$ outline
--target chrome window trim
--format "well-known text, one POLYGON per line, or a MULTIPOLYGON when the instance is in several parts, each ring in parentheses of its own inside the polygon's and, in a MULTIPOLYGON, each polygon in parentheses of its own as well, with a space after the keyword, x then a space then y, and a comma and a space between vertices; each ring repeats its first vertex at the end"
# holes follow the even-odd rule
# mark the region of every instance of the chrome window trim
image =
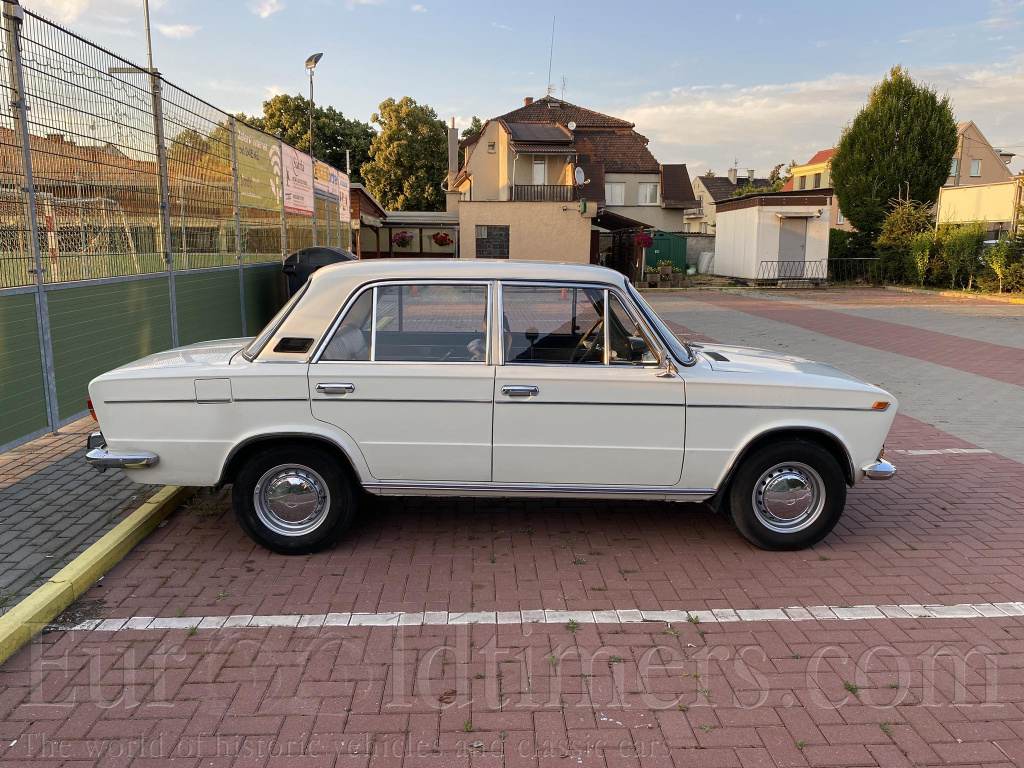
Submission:
MULTIPOLYGON (((697 362, 698 358, 686 342, 673 336, 689 354, 689 358, 684 360, 678 360, 672 352, 671 347, 657 332, 655 336, 665 349, 665 354, 671 356, 680 365, 687 367, 693 367, 697 362)), ((647 315, 643 306, 632 301, 632 294, 631 296, 631 303, 635 309, 645 320, 645 325, 652 330, 656 327, 647 315)), ((626 293, 640 295, 636 288, 627 282, 626 293)), ((648 306, 652 313, 656 314, 653 309, 648 306)), ((669 330, 666 325, 666 331, 671 331, 669 330)))
POLYGON ((367 281, 354 289, 348 301, 344 303, 325 333, 314 348, 314 352, 305 362, 311 365, 321 362, 322 357, 328 345, 350 309, 367 290, 372 291, 371 330, 369 359, 358 361, 341 361, 325 360, 324 363, 364 364, 373 363, 379 365, 490 365, 491 361, 490 341, 492 323, 488 322, 484 361, 381 361, 375 359, 377 340, 377 289, 383 287, 410 285, 478 285, 487 287, 487 299, 486 316, 490 317, 492 312, 493 290, 493 280, 485 278, 453 279, 434 278, 428 279, 406 279, 402 278, 367 281))
MULTIPOLYGON (((657 358, 657 362, 633 366, 637 368, 655 368, 661 366, 662 362, 669 353, 668 347, 633 305, 628 296, 617 287, 612 287, 605 283, 592 283, 584 281, 540 281, 497 278, 497 315, 504 318, 504 297, 503 293, 505 284, 528 287, 561 288, 581 288, 602 290, 604 295, 605 355, 601 367, 611 366, 608 328, 609 296, 614 295, 633 320, 647 333, 649 338, 654 341, 653 351, 657 358)), ((533 362, 516 362, 506 361, 504 357, 504 328, 502 323, 501 328, 502 341, 498 344, 499 354, 497 366, 511 365, 519 366, 534 365, 549 367, 566 367, 579 368, 581 363, 533 362)), ((594 364, 583 364, 584 368, 594 364)))

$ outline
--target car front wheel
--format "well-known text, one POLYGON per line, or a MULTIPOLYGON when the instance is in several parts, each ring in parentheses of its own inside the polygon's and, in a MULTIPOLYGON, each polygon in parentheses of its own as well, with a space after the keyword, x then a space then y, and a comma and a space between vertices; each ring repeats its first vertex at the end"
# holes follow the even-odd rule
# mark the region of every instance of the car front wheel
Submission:
POLYGON ((239 524, 248 536, 263 547, 282 554, 304 554, 320 550, 335 543, 349 526, 354 516, 355 504, 351 482, 343 470, 329 457, 303 447, 278 446, 260 451, 247 460, 235 477, 233 488, 233 504, 239 524))
POLYGON ((841 468, 833 455, 817 444, 798 440, 787 440, 760 448, 744 459, 728 490, 728 511, 733 525, 744 538, 760 548, 772 550, 793 550, 805 548, 818 542, 834 529, 844 511, 846 498, 846 482, 841 468))

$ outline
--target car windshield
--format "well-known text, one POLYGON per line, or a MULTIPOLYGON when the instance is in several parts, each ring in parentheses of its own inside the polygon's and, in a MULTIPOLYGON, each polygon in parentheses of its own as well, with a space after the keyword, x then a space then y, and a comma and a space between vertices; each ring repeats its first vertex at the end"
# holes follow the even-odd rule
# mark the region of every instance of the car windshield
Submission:
POLYGON ((690 363, 696 359, 689 345, 677 338, 664 322, 643 298, 639 292, 635 290, 631 284, 627 284, 627 289, 635 305, 639 307, 650 323, 655 326, 675 357, 681 362, 690 363))
POLYGON ((254 340, 241 351, 246 359, 251 361, 267 343, 277 328, 300 299, 309 286, 308 281, 277 313, 254 340))

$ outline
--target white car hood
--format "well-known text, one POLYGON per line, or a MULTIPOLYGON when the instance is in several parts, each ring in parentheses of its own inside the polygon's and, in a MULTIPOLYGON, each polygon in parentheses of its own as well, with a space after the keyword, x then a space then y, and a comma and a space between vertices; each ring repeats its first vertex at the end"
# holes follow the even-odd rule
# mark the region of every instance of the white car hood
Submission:
POLYGON ((863 380, 831 365, 758 348, 702 343, 690 343, 692 347, 707 360, 713 369, 725 372, 744 373, 800 373, 861 384, 867 384, 863 380))
POLYGON ((116 371, 139 371, 144 370, 227 365, 233 356, 246 346, 251 340, 250 338, 236 338, 203 342, 176 348, 153 354, 120 367, 116 371))

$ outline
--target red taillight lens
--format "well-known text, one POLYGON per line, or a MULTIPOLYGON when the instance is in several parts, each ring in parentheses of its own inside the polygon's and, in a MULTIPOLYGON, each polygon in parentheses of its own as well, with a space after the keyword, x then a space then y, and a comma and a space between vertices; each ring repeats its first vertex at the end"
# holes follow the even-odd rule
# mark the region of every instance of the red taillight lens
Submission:
POLYGON ((90 414, 94 420, 98 423, 98 419, 95 412, 91 398, 87 398, 87 406, 90 414))

